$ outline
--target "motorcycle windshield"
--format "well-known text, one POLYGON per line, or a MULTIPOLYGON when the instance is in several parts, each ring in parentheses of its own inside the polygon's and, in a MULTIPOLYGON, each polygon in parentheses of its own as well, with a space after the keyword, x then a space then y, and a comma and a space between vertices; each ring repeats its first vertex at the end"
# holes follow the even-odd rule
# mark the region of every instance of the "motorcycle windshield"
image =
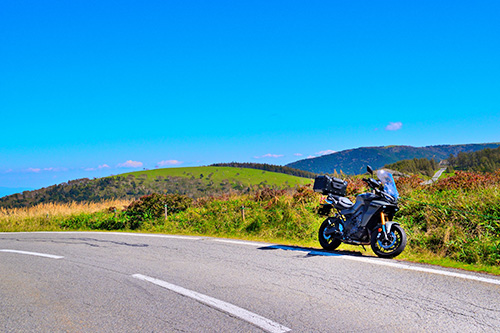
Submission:
POLYGON ((398 193, 394 179, 391 173, 385 170, 378 170, 377 172, 377 176, 384 186, 384 191, 393 197, 397 200, 399 197, 399 193, 398 193))

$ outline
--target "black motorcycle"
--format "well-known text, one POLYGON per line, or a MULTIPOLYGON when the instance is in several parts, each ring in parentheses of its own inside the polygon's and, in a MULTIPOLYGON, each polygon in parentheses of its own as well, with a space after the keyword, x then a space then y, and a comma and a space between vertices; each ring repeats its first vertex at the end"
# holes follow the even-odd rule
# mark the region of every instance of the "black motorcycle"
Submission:
MULTIPOLYGON (((398 201, 399 195, 392 174, 384 170, 377 170, 378 180, 373 178, 366 178, 362 180, 374 191, 358 195, 354 204, 345 196, 347 185, 347 181, 327 176, 319 176, 315 178, 314 190, 327 196, 326 203, 321 206, 318 214, 328 216, 319 229, 319 241, 322 247, 327 250, 334 250, 342 243, 365 246, 369 244, 377 256, 385 258, 393 258, 400 254, 405 248, 407 239, 404 229, 397 222, 391 221, 398 210, 398 201), (336 210, 335 214, 331 216, 332 209, 336 210)), ((366 170, 373 176, 373 169, 369 165, 366 170)))

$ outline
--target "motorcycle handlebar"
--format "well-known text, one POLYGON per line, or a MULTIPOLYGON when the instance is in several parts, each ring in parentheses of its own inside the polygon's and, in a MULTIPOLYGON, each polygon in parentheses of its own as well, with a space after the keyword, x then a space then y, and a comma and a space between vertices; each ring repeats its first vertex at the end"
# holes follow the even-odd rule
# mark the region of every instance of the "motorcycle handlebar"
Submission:
POLYGON ((362 180, 366 183, 367 183, 368 186, 373 189, 377 189, 379 187, 378 183, 375 179, 371 178, 363 178, 362 180))

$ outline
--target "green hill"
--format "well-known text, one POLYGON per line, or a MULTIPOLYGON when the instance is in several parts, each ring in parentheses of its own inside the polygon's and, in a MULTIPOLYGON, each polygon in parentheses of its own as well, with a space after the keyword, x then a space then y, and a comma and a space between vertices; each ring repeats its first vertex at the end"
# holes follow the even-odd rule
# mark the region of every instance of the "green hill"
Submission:
POLYGON ((130 199, 153 193, 175 193, 187 195, 193 198, 197 198, 205 196, 225 194, 232 191, 247 192, 260 187, 282 188, 293 187, 300 185, 311 184, 312 180, 310 179, 256 169, 208 166, 210 167, 192 167, 159 169, 134 172, 108 177, 90 180, 86 178, 79 179, 37 190, 20 193, 0 198, 0 206, 5 208, 30 206, 46 202, 54 202, 65 203, 70 202, 97 201, 113 199, 130 199))
POLYGON ((193 180, 199 180, 207 184, 213 183, 218 184, 229 182, 234 185, 246 186, 263 185, 267 185, 273 187, 294 187, 298 185, 302 185, 311 183, 310 179, 279 173, 256 169, 248 168, 240 168, 220 166, 204 166, 200 167, 192 167, 170 168, 150 170, 140 171, 122 174, 118 176, 125 177, 132 175, 138 178, 146 177, 150 180, 155 180, 159 177, 181 177, 193 180))
POLYGON ((417 158, 433 159, 438 162, 447 158, 451 155, 455 156, 462 152, 473 152, 482 150, 488 148, 492 149, 500 146, 500 143, 487 143, 484 144, 444 145, 422 147, 402 146, 368 147, 346 150, 323 156, 296 161, 286 165, 289 167, 316 173, 327 173, 342 172, 352 175, 364 173, 367 165, 371 165, 375 169, 381 168, 385 165, 395 163, 399 161, 417 158))

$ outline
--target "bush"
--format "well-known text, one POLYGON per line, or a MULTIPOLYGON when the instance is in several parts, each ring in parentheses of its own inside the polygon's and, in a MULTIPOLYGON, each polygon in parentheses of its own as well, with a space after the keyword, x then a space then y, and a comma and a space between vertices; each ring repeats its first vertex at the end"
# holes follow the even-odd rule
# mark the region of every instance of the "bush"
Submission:
POLYGON ((254 196, 254 200, 257 202, 267 201, 272 199, 276 199, 278 197, 283 195, 286 191, 287 190, 279 190, 267 187, 264 188, 256 191, 254 196))
POLYGON ((159 219, 165 216, 165 204, 167 207, 168 214, 175 214, 185 210, 192 205, 192 199, 186 196, 177 194, 168 194, 166 195, 155 193, 141 197, 140 199, 133 202, 128 206, 125 212, 126 216, 130 219, 130 229, 136 229, 140 227, 143 221, 159 219))
POLYGON ((319 196, 312 190, 310 185, 306 185, 304 186, 298 187, 295 194, 293 195, 293 199, 295 203, 305 203, 303 204, 311 203, 317 201, 317 200, 319 196))
POLYGON ((95 213, 84 213, 76 215, 71 216, 63 220, 59 223, 61 228, 66 229, 81 229, 104 230, 118 230, 123 229, 127 227, 127 219, 118 217, 114 212, 110 212, 108 210, 95 213))
POLYGON ((452 189, 471 190, 478 189, 486 187, 497 186, 500 184, 500 170, 495 173, 479 173, 458 171, 452 176, 445 178, 441 179, 434 184, 432 188, 435 190, 448 190, 452 189))

